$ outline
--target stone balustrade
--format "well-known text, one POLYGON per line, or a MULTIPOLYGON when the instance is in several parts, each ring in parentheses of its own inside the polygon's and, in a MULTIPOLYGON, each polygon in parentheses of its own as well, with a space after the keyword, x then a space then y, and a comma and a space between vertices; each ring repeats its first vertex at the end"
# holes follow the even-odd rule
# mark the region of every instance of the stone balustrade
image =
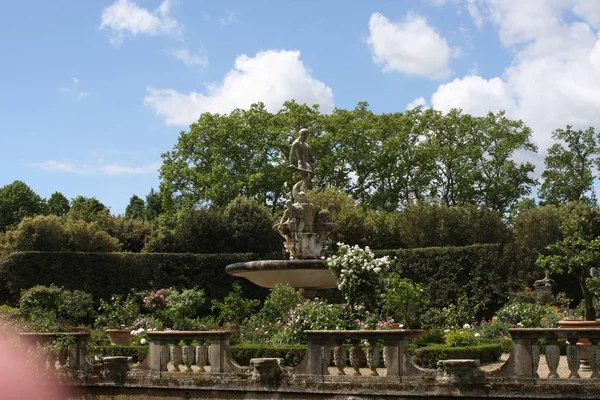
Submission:
MULTIPOLYGON (((301 363, 294 367, 285 369, 285 376, 318 381, 329 375, 328 380, 343 381, 357 376, 372 377, 376 378, 380 375, 393 378, 400 382, 430 382, 436 379, 440 382, 461 381, 459 376, 464 370, 482 382, 524 382, 535 385, 543 382, 550 383, 557 379, 592 383, 600 377, 600 330, 591 328, 558 328, 554 329, 509 329, 513 341, 511 353, 506 362, 496 370, 484 372, 480 369, 476 360, 451 360, 441 363, 438 371, 421 368, 414 364, 408 352, 409 342, 420 335, 421 330, 350 330, 306 331, 308 342, 306 354, 301 363), (589 371, 581 374, 580 346, 575 344, 582 338, 589 338, 589 371), (567 356, 562 358, 564 364, 559 369, 560 355, 558 339, 565 339, 567 343, 567 356), (548 372, 537 371, 543 355, 548 372)), ((231 358, 230 343, 231 331, 148 331, 149 343, 148 357, 135 369, 142 373, 144 369, 159 372, 176 372, 206 374, 234 374, 251 375, 252 367, 241 367, 231 358)), ((73 332, 69 333, 20 333, 19 337, 24 347, 29 350, 48 347, 55 338, 70 336, 73 340, 64 355, 49 351, 43 352, 47 368, 79 370, 92 370, 85 353, 89 332, 73 332)))
POLYGON ((230 341, 231 331, 153 331, 147 332, 149 339, 149 350, 148 355, 142 366, 154 371, 189 372, 205 372, 205 366, 209 363, 211 373, 237 372, 242 368, 233 361, 230 350, 230 341), (209 344, 208 351, 205 344, 208 340, 209 344), (195 342, 197 346, 191 346, 195 342))
POLYGON ((592 328, 529 328, 508 329, 513 341, 510 357, 499 371, 495 374, 490 374, 490 376, 510 377, 516 379, 534 379, 545 378, 538 374, 541 352, 540 340, 544 341, 544 352, 545 360, 549 370, 548 379, 564 378, 581 379, 580 371, 581 365, 580 355, 581 349, 577 344, 580 339, 587 338, 591 343, 588 352, 589 356, 588 360, 591 371, 591 379, 600 378, 600 353, 598 349, 598 344, 600 340, 600 330, 592 328), (567 363, 569 372, 569 376, 559 376, 558 369, 560 358, 558 339, 567 339, 567 363))
POLYGON ((31 333, 19 333, 20 342, 28 353, 45 349, 41 354, 44 358, 45 366, 49 369, 60 369, 83 370, 89 369, 91 366, 85 358, 86 344, 90 336, 90 332, 69 332, 47 333, 31 333), (54 339, 72 337, 74 341, 62 352, 56 353, 51 347, 54 339))
POLYGON ((364 356, 369 369, 368 376, 378 376, 378 368, 383 367, 383 360, 385 359, 386 376, 393 376, 403 378, 411 376, 424 376, 430 372, 417 366, 413 363, 408 352, 409 341, 418 337, 422 331, 418 330, 331 330, 329 331, 306 331, 308 338, 308 344, 307 353, 303 361, 293 370, 291 374, 324 375, 329 375, 329 369, 332 353, 334 364, 337 368, 335 375, 346 375, 346 366, 351 367, 351 375, 358 376, 362 375, 360 369, 364 356), (364 353, 360 345, 362 341, 366 341, 369 345, 364 353), (344 345, 348 341, 351 346, 348 353, 344 345), (383 342, 383 354, 376 343, 383 342))

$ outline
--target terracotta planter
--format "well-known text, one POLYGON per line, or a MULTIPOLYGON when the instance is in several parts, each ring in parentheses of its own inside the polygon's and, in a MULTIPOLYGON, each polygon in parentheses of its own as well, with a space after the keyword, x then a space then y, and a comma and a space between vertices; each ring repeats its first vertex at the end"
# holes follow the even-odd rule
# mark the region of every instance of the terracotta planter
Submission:
POLYGON ((131 335, 131 329, 107 329, 106 332, 109 338, 111 345, 130 345, 132 340, 131 335))
MULTIPOLYGON (((595 321, 575 320, 562 320, 557 322, 561 328, 600 328, 600 319, 595 321)), ((580 348, 580 358, 582 362, 588 362, 589 357, 588 350, 591 345, 590 341, 586 338, 579 338, 577 344, 580 348)))

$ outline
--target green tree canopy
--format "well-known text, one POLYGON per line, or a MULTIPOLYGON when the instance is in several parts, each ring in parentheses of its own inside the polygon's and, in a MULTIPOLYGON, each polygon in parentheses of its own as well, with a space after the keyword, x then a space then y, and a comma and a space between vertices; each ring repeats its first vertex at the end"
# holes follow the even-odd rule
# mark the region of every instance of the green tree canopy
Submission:
POLYGON ((70 205, 69 201, 62 193, 57 191, 53 193, 47 201, 47 207, 48 213, 62 217, 66 215, 70 209, 70 205))
POLYGON ((313 184, 315 188, 338 187, 359 201, 363 206, 382 211, 398 210, 416 200, 427 199, 450 206, 469 204, 487 207, 504 215, 524 196, 528 195, 536 182, 532 177, 533 164, 517 162, 514 157, 517 152, 537 151, 530 141, 531 131, 522 122, 507 119, 503 112, 476 118, 455 109, 445 114, 439 111, 415 109, 404 113, 377 114, 369 110, 367 102, 361 102, 352 110, 336 108, 331 114, 322 115, 317 108, 291 102, 285 102, 283 109, 276 113, 269 113, 261 103, 252 105, 248 110, 235 110, 228 114, 202 114, 197 122, 191 125, 189 132, 181 132, 177 143, 172 151, 163 154, 163 164, 160 171, 162 207, 171 215, 184 208, 196 208, 206 205, 223 207, 239 195, 255 198, 274 213, 290 197, 291 187, 297 178, 287 166, 290 146, 299 128, 306 127, 310 130, 309 143, 317 160, 313 184))
POLYGON ((543 182, 539 191, 539 197, 547 203, 554 204, 578 200, 591 201, 595 196, 593 188, 594 175, 593 170, 594 166, 598 165, 598 158, 600 154, 595 133, 592 127, 586 130, 573 130, 571 126, 567 126, 566 129, 557 129, 552 133, 552 137, 559 142, 551 146, 545 159, 546 170, 542 173, 543 182))
POLYGON ((133 195, 130 199, 130 201, 126 208, 125 214, 125 218, 130 219, 143 219, 145 215, 145 208, 146 206, 144 200, 137 196, 138 195, 133 195))
POLYGON ((23 218, 37 215, 43 213, 45 209, 45 204, 44 200, 22 181, 16 180, 10 184, 3 186, 0 190, 0 231, 5 231, 17 225, 23 218))

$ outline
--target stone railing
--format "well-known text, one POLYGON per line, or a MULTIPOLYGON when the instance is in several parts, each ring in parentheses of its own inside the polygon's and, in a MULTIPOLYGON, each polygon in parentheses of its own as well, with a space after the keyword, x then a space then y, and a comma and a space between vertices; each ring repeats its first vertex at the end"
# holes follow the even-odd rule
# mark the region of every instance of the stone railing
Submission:
POLYGON ((84 370, 89 369, 91 366, 85 358, 86 344, 90 336, 90 332, 61 332, 57 333, 18 333, 22 347, 29 353, 40 351, 40 356, 44 365, 48 369, 59 369, 84 370), (67 348, 57 353, 52 347, 52 341, 60 338, 72 338, 67 348))
POLYGON ((231 359, 230 342, 231 331, 153 331, 147 332, 149 339, 149 348, 148 355, 141 367, 156 371, 187 372, 205 372, 205 365, 210 364, 210 373, 222 373, 238 371, 242 368, 231 359), (205 344, 208 340, 209 344, 208 351, 205 344), (183 341, 183 346, 179 345, 183 341), (196 342, 196 346, 191 345, 196 342))
POLYGON ((369 369, 368 376, 379 376, 377 369, 384 366, 385 359, 385 375, 403 378, 411 376, 424 376, 429 372, 417 366, 413 363, 408 352, 409 341, 416 338, 421 334, 421 330, 333 330, 331 331, 306 331, 308 338, 308 344, 307 353, 303 361, 293 370, 291 374, 324 375, 329 375, 329 367, 333 353, 333 363, 336 367, 335 375, 346 375, 346 368, 351 366, 351 375, 357 376, 362 375, 360 367, 363 363, 363 357, 366 357, 366 362, 369 369), (365 340, 369 345, 364 353, 360 345, 365 340), (351 346, 348 352, 343 344, 349 340, 351 346), (376 342, 383 342, 383 355, 376 342))
MULTIPOLYGON (((357 330, 307 331, 308 345, 304 358, 297 366, 284 368, 282 374, 291 378, 297 376, 307 380, 322 380, 324 376, 333 375, 328 380, 341 381, 358 376, 370 377, 385 376, 404 382, 461 382, 459 375, 469 377, 469 382, 524 382, 528 384, 549 383, 557 379, 595 382, 600 376, 600 330, 588 328, 558 328, 554 329, 509 329, 513 341, 511 353, 505 363, 495 370, 482 371, 477 360, 449 360, 440 362, 437 370, 421 368, 413 362, 408 352, 409 342, 420 335, 420 330, 357 330), (591 344, 587 349, 589 368, 586 373, 581 373, 580 353, 582 347, 575 344, 582 338, 588 338, 591 344), (561 360, 558 339, 567 339, 567 356, 562 358, 563 365, 559 368, 561 360), (538 370, 542 355, 545 361, 544 372, 538 370)), ((231 331, 148 331, 149 343, 148 357, 136 368, 141 374, 145 370, 160 372, 178 372, 208 374, 234 374, 251 375, 256 366, 242 367, 231 358, 230 343, 231 331)), ((89 332, 74 332, 70 333, 19 333, 21 344, 29 351, 50 345, 55 338, 72 337, 72 342, 62 354, 51 351, 41 352, 46 368, 81 370, 91 371, 93 366, 86 359, 86 343, 89 338, 89 332)), ((98 365, 108 369, 110 363, 128 363, 127 357, 106 357, 98 365)))
POLYGON ((511 354, 502 368, 495 373, 490 374, 490 378, 495 376, 518 379, 533 379, 546 378, 550 379, 563 378, 580 379, 581 357, 581 346, 576 345, 579 340, 584 338, 589 339, 591 345, 587 349, 589 366, 591 370, 591 378, 600 378, 600 353, 597 346, 600 341, 600 330, 591 328, 577 328, 573 329, 563 328, 534 328, 528 329, 520 328, 518 329, 508 329, 513 341, 511 354), (569 372, 568 376, 559 376, 560 350, 558 344, 558 339, 567 339, 567 352, 566 359, 569 372), (539 377, 538 368, 540 363, 541 349, 540 340, 544 341, 544 354, 549 373, 547 377, 539 377))

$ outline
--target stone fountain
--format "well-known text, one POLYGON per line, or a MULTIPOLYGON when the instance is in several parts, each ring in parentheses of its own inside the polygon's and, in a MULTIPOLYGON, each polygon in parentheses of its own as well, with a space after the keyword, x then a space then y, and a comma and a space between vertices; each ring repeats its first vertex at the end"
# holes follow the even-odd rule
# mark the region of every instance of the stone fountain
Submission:
POLYGON ((285 283, 297 289, 304 289, 305 296, 310 298, 314 297, 318 289, 328 289, 337 287, 336 279, 327 267, 321 258, 331 244, 331 236, 338 226, 332 222, 330 211, 326 209, 318 210, 316 206, 308 200, 307 194, 311 187, 316 161, 307 142, 308 129, 300 129, 298 138, 292 143, 289 158, 289 167, 300 174, 300 180, 292 187, 292 200, 287 201, 280 222, 273 227, 283 238, 285 251, 289 254, 290 260, 265 260, 245 262, 233 264, 226 267, 226 272, 232 276, 243 277, 262 287, 272 288, 279 283, 285 283))

